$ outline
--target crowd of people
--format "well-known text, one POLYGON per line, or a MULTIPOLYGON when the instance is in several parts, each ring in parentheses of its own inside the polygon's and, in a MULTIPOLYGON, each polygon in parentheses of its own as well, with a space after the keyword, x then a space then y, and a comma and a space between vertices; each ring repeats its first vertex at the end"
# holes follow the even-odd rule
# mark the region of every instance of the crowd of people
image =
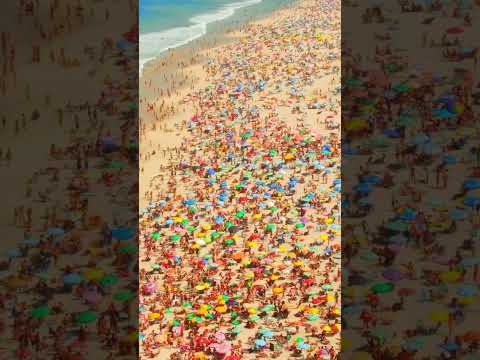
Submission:
MULTIPOLYGON (((157 148, 154 137, 171 118, 160 105, 171 97, 158 98, 159 89, 148 99, 142 99, 140 110, 145 147, 141 167, 146 169, 161 163, 161 171, 144 183, 149 205, 140 214, 140 352, 142 357, 156 359, 291 359, 337 359, 340 345, 340 162, 339 108, 340 104, 340 1, 304 0, 262 21, 245 25, 232 42, 215 49, 203 64, 196 64, 206 81, 184 96, 176 97, 177 116, 184 117, 175 130, 182 135, 179 143, 168 148, 157 148)), ((151 71, 140 81, 150 87, 151 71)), ((162 88, 168 90, 171 79, 162 88)), ((178 87, 171 94, 182 92, 178 87)))
POLYGON ((480 187, 478 127, 479 83, 477 64, 477 38, 473 25, 478 18, 478 3, 470 1, 424 1, 370 2, 346 3, 342 55, 342 149, 343 153, 342 240, 342 356, 354 359, 477 359, 480 335, 475 319, 479 296, 478 273, 480 261, 478 254, 480 187), (361 29, 362 40, 351 30, 361 29))
MULTIPOLYGON (((138 352, 138 236, 136 232, 138 220, 138 129, 137 125, 138 61, 138 26, 133 2, 89 1, 21 1, 3 4, 9 12, 2 15, 15 20, 16 29, 33 25, 41 34, 27 32, 30 39, 38 39, 38 45, 33 45, 32 59, 17 56, 29 42, 18 42, 23 32, 1 31, 3 70, 1 78, 2 89, 10 101, 4 107, 1 136, 8 139, 13 122, 17 118, 15 134, 22 133, 3 153, 10 167, 7 171, 22 173, 21 167, 31 172, 26 180, 6 185, 4 191, 14 191, 26 185, 18 205, 9 210, 13 214, 2 226, 3 243, 0 264, 0 309, 1 359, 59 359, 63 360, 137 358, 138 352), (46 52, 60 45, 65 44, 64 55, 79 53, 76 67, 69 67, 68 75, 74 80, 80 75, 82 82, 60 87, 54 73, 48 68, 53 83, 46 83, 31 74, 51 66, 58 66, 59 72, 68 67, 68 57, 58 57, 53 50, 48 61, 46 52), (109 33, 107 24, 91 37, 87 33, 98 17, 93 10, 105 7, 115 9, 117 15, 123 13, 133 26, 123 23, 123 29, 111 38, 99 39, 98 33, 109 33), (23 97, 14 103, 17 89, 27 89, 26 100, 38 105, 30 117, 26 110, 30 105, 23 97), (104 89, 83 99, 74 88, 88 85, 91 81, 91 89, 104 89), (23 163, 16 158, 27 151, 36 159, 43 157, 40 163, 23 163), (24 145, 34 128, 38 136, 32 143, 43 146, 24 145), (93 67, 102 75, 88 77, 87 71, 93 67), (18 9, 18 17, 10 11, 18 9), (83 46, 90 51, 77 50, 83 46)), ((8 27, 8 22, 2 20, 2 26, 8 27)))

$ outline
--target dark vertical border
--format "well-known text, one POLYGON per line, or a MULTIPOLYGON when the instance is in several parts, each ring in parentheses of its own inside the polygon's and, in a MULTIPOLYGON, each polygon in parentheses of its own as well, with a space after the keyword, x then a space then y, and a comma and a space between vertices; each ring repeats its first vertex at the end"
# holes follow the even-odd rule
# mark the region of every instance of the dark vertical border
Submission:
POLYGON ((54 0, 48 1, 4 1, 0 15, 0 169, 2 209, 0 227, 2 242, 0 249, 0 327, 3 339, 0 348, 0 357, 14 359, 133 359, 138 357, 138 58, 138 4, 136 0, 102 0, 94 1, 54 0))

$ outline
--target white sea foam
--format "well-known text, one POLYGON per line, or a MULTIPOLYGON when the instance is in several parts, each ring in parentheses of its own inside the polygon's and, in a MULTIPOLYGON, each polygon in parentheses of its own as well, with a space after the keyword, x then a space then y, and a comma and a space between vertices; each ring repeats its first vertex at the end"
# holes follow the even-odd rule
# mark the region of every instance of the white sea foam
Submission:
POLYGON ((233 15, 239 9, 262 2, 262 0, 246 0, 225 5, 213 13, 200 14, 188 19, 192 25, 188 26, 174 28, 159 32, 146 33, 140 35, 139 57, 140 75, 145 64, 169 49, 172 49, 186 44, 206 34, 207 30, 207 25, 214 22, 223 20, 233 15))

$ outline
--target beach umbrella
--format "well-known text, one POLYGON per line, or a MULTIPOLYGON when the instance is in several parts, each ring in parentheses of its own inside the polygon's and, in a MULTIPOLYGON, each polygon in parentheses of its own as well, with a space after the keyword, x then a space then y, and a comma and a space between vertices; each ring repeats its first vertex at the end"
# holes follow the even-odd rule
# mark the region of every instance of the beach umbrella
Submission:
POLYGON ((461 277, 461 273, 458 271, 446 271, 448 272, 443 272, 440 274, 440 278, 443 282, 450 283, 458 281, 461 277))
POLYGON ((480 197, 476 196, 468 196, 466 197, 465 197, 463 202, 464 204, 465 205, 471 207, 475 207, 479 205, 480 205, 480 197))
POLYGON ((119 280, 118 276, 113 274, 103 276, 100 280, 100 284, 104 287, 115 285, 118 281, 119 280))
POLYGON ((480 179, 476 178, 471 178, 464 181, 463 186, 466 189, 471 190, 476 189, 480 189, 480 179))
POLYGON ((36 246, 41 242, 37 239, 25 239, 21 241, 20 244, 27 246, 36 246))
POLYGON ((395 220, 388 223, 384 226, 387 229, 392 231, 401 232, 407 231, 409 229, 409 225, 408 224, 404 222, 399 220, 395 220))
POLYGON ((119 253, 126 254, 132 254, 137 252, 137 245, 130 243, 129 244, 125 244, 119 247, 118 249, 119 253))
POLYGON ((95 312, 91 311, 86 311, 79 313, 76 319, 76 322, 80 324, 86 324, 97 320, 98 316, 95 312))
POLYGON ((479 293, 479 287, 471 284, 463 284, 458 287, 456 291, 457 295, 462 296, 468 297, 473 296, 477 296, 479 293))
POLYGON ((425 344, 425 340, 421 337, 414 337, 409 339, 403 344, 403 348, 409 351, 417 351, 421 350, 424 346, 425 344))
POLYGON ((113 228, 111 232, 112 232, 112 236, 114 239, 121 240, 128 240, 132 238, 135 234, 134 230, 130 228, 113 228))
POLYGON ((457 209, 450 211, 449 214, 450 219, 457 221, 464 220, 467 218, 467 214, 465 211, 457 209))
POLYGON ((48 316, 50 312, 49 308, 46 306, 41 306, 34 308, 31 312, 31 316, 34 318, 40 319, 44 318, 48 316))
POLYGON ((387 282, 385 283, 378 283, 371 287, 371 290, 375 293, 379 294, 388 293, 392 292, 394 288, 394 284, 392 283, 387 282))
POLYGON ((475 265, 480 264, 480 258, 476 257, 469 257, 462 259, 459 265, 465 268, 466 267, 471 267, 475 265))
POLYGON ((77 273, 69 273, 71 274, 64 275, 62 279, 63 283, 67 285, 73 285, 78 284, 82 281, 82 277, 77 273))
POLYGON ((265 340, 261 339, 256 339, 255 341, 255 345, 258 347, 263 347, 267 344, 265 340))
POLYGON ((446 33, 451 34, 459 34, 464 32, 464 29, 461 27, 455 26, 457 27, 451 27, 446 30, 446 33))
POLYGON ((417 145, 427 144, 426 143, 431 140, 430 139, 426 134, 422 133, 417 133, 410 141, 410 143, 417 145))
POLYGON ((47 234, 51 236, 60 236, 64 234, 66 232, 63 229, 59 228, 50 228, 48 229, 47 230, 47 234))
POLYGON ((9 256, 11 258, 22 257, 23 255, 22 253, 19 249, 15 248, 14 248, 7 251, 7 256, 9 256))
POLYGON ((88 268, 90 269, 86 269, 82 274, 82 277, 87 280, 100 280, 104 275, 104 274, 103 270, 95 268, 88 268))
POLYGON ((382 274, 384 278, 390 281, 397 281, 402 280, 405 276, 403 273, 396 269, 390 268, 388 269, 386 269, 382 274))

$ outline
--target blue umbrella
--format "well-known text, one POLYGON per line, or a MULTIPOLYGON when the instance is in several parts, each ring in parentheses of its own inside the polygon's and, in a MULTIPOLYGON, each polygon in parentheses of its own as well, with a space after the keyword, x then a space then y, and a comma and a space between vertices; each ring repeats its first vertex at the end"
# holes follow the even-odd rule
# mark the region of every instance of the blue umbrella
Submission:
POLYGON ((413 144, 418 145, 424 144, 428 142, 430 139, 427 135, 423 133, 419 133, 412 138, 410 142, 413 144))
POLYGON ((420 151, 425 154, 430 155, 437 155, 442 153, 442 149, 439 145, 432 143, 426 143, 421 146, 420 151))
POLYGON ((467 257, 469 258, 465 258, 460 262, 460 266, 465 267, 471 267, 480 263, 480 259, 476 257, 467 257))
POLYGON ((449 154, 445 154, 443 158, 443 162, 446 164, 455 164, 457 161, 456 157, 453 155, 449 154))
POLYGON ((264 337, 272 337, 274 335, 272 331, 268 330, 263 330, 265 331, 261 331, 261 335, 264 337))
POLYGON ((466 219, 467 215, 465 211, 456 209, 454 210, 453 210, 449 213, 449 217, 453 220, 457 221, 466 219))
POLYGON ((454 351, 459 349, 459 345, 453 342, 449 342, 445 344, 441 344, 440 347, 447 351, 454 351))
POLYGON ((266 345, 267 344, 265 340, 261 339, 256 339, 255 341, 255 345, 258 347, 262 347, 266 345))
POLYGON ((134 230, 130 228, 113 228, 112 231, 112 236, 114 239, 121 240, 128 240, 132 238, 135 234, 134 230))
POLYGON ((474 285, 469 284, 465 284, 456 289, 458 290, 456 291, 459 296, 474 296, 478 295, 479 291, 478 287, 474 285))
POLYGON ((301 343, 297 343, 296 347, 301 350, 306 350, 310 348, 310 345, 309 344, 304 342, 299 342, 301 343))
POLYGON ((361 183, 355 187, 358 192, 364 193, 368 193, 372 191, 373 189, 373 185, 370 183, 361 183))
POLYGON ((415 219, 416 215, 415 211, 414 211, 411 209, 406 209, 399 217, 399 219, 407 221, 411 221, 415 219))
POLYGON ((12 258, 19 257, 21 257, 23 255, 18 249, 14 248, 15 249, 11 249, 7 251, 7 255, 12 258))
POLYGON ((465 180, 463 184, 463 187, 469 190, 476 189, 480 188, 480 179, 475 178, 471 178, 466 180, 465 180))
POLYGON ((21 241, 20 244, 28 246, 35 246, 39 244, 41 242, 37 239, 25 239, 21 241))
POLYGON ((387 136, 387 137, 396 138, 400 136, 400 134, 398 130, 394 129, 385 129, 383 132, 383 134, 387 136))
POLYGON ((79 284, 82 280, 81 276, 77 273, 72 273, 65 275, 62 279, 64 284, 71 285, 79 284))
POLYGON ((59 236, 64 234, 66 232, 63 229, 59 228, 50 228, 47 230, 47 234, 53 236, 59 236))
POLYGON ((463 204, 470 207, 476 207, 474 206, 480 205, 480 197, 474 196, 467 196, 469 197, 465 197, 463 204))
POLYGON ((417 351, 424 347, 424 341, 423 339, 418 337, 413 337, 415 338, 408 339, 403 345, 403 346, 406 350, 417 351))
POLYGON ((365 175, 367 176, 362 176, 360 180, 362 184, 363 183, 366 183, 377 184, 381 181, 381 177, 377 175, 365 175))

